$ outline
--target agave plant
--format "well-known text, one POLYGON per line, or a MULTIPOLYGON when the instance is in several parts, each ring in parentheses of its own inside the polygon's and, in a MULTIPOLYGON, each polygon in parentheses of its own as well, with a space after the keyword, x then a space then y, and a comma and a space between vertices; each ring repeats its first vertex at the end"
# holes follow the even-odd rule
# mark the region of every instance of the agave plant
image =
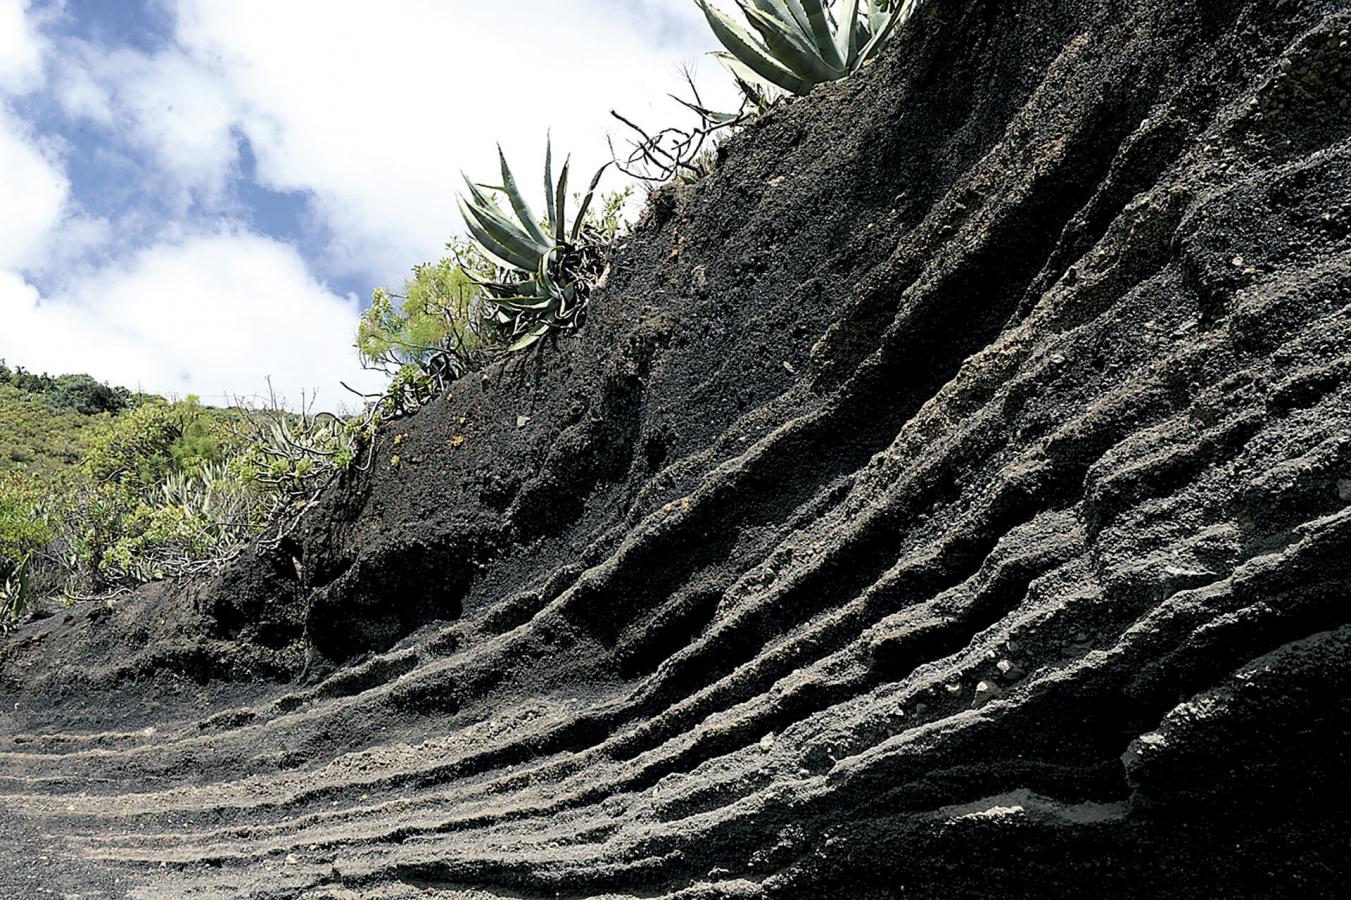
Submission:
POLYGON ((808 92, 814 85, 847 77, 877 55, 904 22, 908 20, 920 0, 734 0, 760 36, 760 40, 706 0, 695 0, 727 52, 715 54, 741 83, 756 88, 767 85, 800 95, 808 92))
POLYGON ((539 220, 526 200, 499 145, 502 185, 477 184, 465 176, 469 194, 458 198, 463 218, 476 246, 502 269, 494 278, 480 282, 495 307, 497 321, 511 330, 511 351, 526 348, 552 329, 574 324, 584 294, 598 274, 604 252, 588 229, 587 214, 600 180, 608 164, 596 172, 569 227, 567 186, 571 159, 566 159, 555 184, 552 168, 552 142, 547 143, 544 176, 546 217, 539 220), (509 205, 510 213, 499 207, 492 194, 504 195, 509 205))

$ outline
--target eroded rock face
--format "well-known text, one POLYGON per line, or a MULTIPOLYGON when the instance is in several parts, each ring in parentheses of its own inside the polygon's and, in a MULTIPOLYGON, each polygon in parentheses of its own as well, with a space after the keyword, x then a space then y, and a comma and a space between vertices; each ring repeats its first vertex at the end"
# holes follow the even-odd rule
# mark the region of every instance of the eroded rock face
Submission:
POLYGON ((1351 11, 1335 0, 933 0, 888 58, 747 128, 704 184, 661 193, 623 250, 583 332, 458 384, 453 396, 400 425, 399 467, 382 444, 370 472, 333 491, 288 544, 248 556, 212 582, 149 592, 112 610, 81 609, 9 636, 2 655, 1 884, 15 897, 40 887, 90 896, 453 897, 1330 896, 1345 888, 1349 826, 1344 797, 1351 709, 1351 11))

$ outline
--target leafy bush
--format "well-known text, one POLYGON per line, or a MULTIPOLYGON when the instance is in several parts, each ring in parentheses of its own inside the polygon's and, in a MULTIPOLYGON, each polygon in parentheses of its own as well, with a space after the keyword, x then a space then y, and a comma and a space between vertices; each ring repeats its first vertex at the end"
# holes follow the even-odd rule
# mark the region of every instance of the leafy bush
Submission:
POLYGON ((196 517, 167 510, 163 486, 172 478, 195 478, 240 450, 223 412, 206 408, 191 396, 183 402, 150 402, 115 418, 93 435, 79 476, 68 488, 62 527, 72 593, 87 594, 164 576, 166 560, 149 551, 159 546, 167 556, 179 562, 201 558, 216 547, 206 537, 212 530, 196 517))
POLYGON ((478 280, 466 271, 466 265, 480 272, 491 272, 491 263, 466 241, 450 244, 453 257, 414 267, 413 277, 405 282, 401 295, 382 288, 375 290, 372 305, 363 313, 355 343, 363 366, 386 373, 392 379, 385 399, 390 413, 398 414, 418 407, 446 388, 447 384, 476 366, 484 349, 494 344, 496 328, 488 321, 491 313, 478 280))
POLYGON ((727 52, 715 55, 743 85, 755 90, 764 86, 803 95, 817 84, 847 77, 876 56, 917 7, 917 0, 735 0, 738 6, 759 35, 759 39, 706 0, 695 0, 727 52))
MULTIPOLYGON (((287 412, 274 404, 263 411, 240 409, 245 426, 235 434, 245 449, 232 460, 237 478, 271 496, 272 503, 279 508, 296 502, 315 492, 331 479, 356 463, 362 444, 374 437, 379 411, 373 410, 364 416, 346 419, 327 413, 312 413, 307 408, 298 413, 287 412)), ((270 511, 264 518, 272 518, 270 511)))
POLYGON ((145 404, 111 421, 108 426, 97 431, 91 439, 84 463, 86 474, 96 483, 115 483, 141 491, 161 482, 173 471, 192 472, 223 458, 231 435, 219 413, 202 406, 197 398, 189 396, 186 400, 174 403, 162 401, 145 404))
POLYGON ((45 492, 32 476, 16 473, 0 474, 0 622, 22 613, 25 600, 33 591, 33 564, 36 556, 53 541, 53 531, 48 518, 45 492))
POLYGON ((125 388, 108 386, 85 374, 53 376, 29 372, 21 367, 10 368, 0 359, 0 385, 8 386, 28 397, 43 400, 49 408, 73 410, 83 415, 94 415, 100 413, 117 413, 149 398, 134 394, 125 388))
POLYGON ((0 475, 0 620, 22 616, 53 595, 72 599, 128 588, 142 582, 208 569, 259 533, 286 528, 328 481, 356 463, 362 441, 373 435, 373 422, 369 416, 347 421, 332 415, 288 412, 275 402, 266 409, 212 409, 191 398, 172 403, 157 399, 115 416, 101 415, 91 427, 82 463, 59 478, 44 480, 29 472, 0 475))

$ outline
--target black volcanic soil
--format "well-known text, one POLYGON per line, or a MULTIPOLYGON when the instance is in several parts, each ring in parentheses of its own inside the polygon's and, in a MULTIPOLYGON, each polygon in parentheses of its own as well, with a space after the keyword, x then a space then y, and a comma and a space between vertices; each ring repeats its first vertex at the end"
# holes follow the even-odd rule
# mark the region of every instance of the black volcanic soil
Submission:
POLYGON ((0 895, 158 898, 667 897, 695 898, 1318 897, 1343 893, 1351 864, 1347 782, 1351 696, 1351 8, 1338 0, 932 0, 886 59, 748 126, 701 185, 661 191, 624 245, 584 330, 460 382, 451 397, 386 430, 370 470, 331 490, 284 547, 248 553, 211 581, 163 587, 31 624, 4 640, 0 663, 0 895))

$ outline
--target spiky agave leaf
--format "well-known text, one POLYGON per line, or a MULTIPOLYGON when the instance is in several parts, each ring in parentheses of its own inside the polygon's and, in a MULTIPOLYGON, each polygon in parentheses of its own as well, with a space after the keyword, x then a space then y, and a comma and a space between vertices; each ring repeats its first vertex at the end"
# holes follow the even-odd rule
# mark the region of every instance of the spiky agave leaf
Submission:
POLYGON ((554 239, 557 240, 556 225, 558 221, 558 211, 552 174, 552 157, 551 134, 546 137, 546 155, 544 171, 544 189, 546 202, 548 222, 554 231, 554 239))
POLYGON ((549 331, 552 324, 546 321, 538 323, 529 329, 508 347, 508 352, 514 352, 526 349, 538 341, 549 331))
POLYGON ((695 0, 696 4, 701 8, 715 35, 738 64, 738 68, 750 72, 749 80, 766 82, 779 88, 798 94, 805 94, 814 83, 791 70, 774 58, 772 54, 739 25, 706 0, 695 0))
POLYGON ((843 64, 839 56, 828 10, 824 0, 794 0, 801 3, 808 20, 811 35, 820 58, 831 70, 843 72, 843 64))
POLYGON ((796 28, 787 28, 776 18, 754 7, 743 7, 748 19, 760 34, 765 46, 776 60, 792 71, 817 83, 834 80, 842 76, 843 70, 833 66, 824 59, 812 39, 799 33, 796 28))
POLYGON ((566 226, 567 220, 566 208, 567 204, 567 189, 570 166, 570 156, 564 162, 555 191, 554 208, 554 217, 550 219, 555 242, 562 242, 567 232, 566 226))
MULTIPOLYGON (((503 151, 498 145, 502 184, 498 186, 480 186, 464 175, 469 194, 458 198, 460 209, 472 237, 482 250, 498 263, 515 270, 530 273, 538 268, 539 260, 556 245, 557 240, 541 226, 521 191, 503 151), (498 191, 507 198, 515 221, 484 191, 498 191)), ((560 211, 555 208, 556 199, 552 187, 552 150, 550 141, 546 151, 545 179, 547 200, 552 220, 560 217, 560 211)))
MULTIPOLYGON (((881 50, 894 34, 898 28, 910 20, 921 4, 921 0, 875 0, 873 5, 878 8, 876 12, 876 24, 871 30, 871 36, 860 54, 860 62, 868 62, 881 50)), ((873 11, 870 7, 869 18, 873 18, 873 11)))
POLYGON ((882 27, 892 12, 889 0, 868 0, 865 17, 867 22, 867 28, 870 35, 878 32, 882 27))
POLYGON ((502 188, 517 218, 530 238, 539 246, 551 247, 554 241, 541 227, 529 205, 520 191, 500 145, 498 149, 503 183, 502 188))
MULTIPOLYGON (((881 50, 890 39, 897 28, 905 19, 900 12, 890 11, 881 17, 878 27, 871 34, 860 52, 859 59, 860 64, 868 62, 881 50)), ((913 8, 913 4, 907 4, 907 8, 913 8)))
POLYGON ((551 328, 565 327, 575 321, 579 310, 577 278, 590 284, 597 246, 590 232, 584 231, 588 212, 608 163, 596 172, 575 216, 568 216, 567 206, 570 159, 566 159, 554 184, 552 144, 547 142, 544 173, 547 219, 537 221, 500 147, 501 186, 478 185, 465 177, 468 193, 457 198, 469 232, 478 249, 501 268, 491 278, 470 277, 484 290, 492 319, 509 330, 514 339, 507 349, 516 351, 532 345, 551 328), (498 205, 488 191, 504 195, 510 206, 510 214, 498 205))
POLYGON ((606 163, 597 170, 588 188, 586 194, 582 197, 578 211, 574 221, 570 236, 570 243, 577 243, 583 227, 591 204, 602 177, 612 163, 606 163))
POLYGON ((837 24, 836 41, 837 51, 842 61, 842 66, 847 70, 852 70, 858 57, 862 34, 862 27, 858 15, 858 0, 846 0, 844 8, 837 24))
POLYGON ((755 7, 775 17, 787 27, 796 30, 800 35, 810 36, 810 26, 805 11, 798 0, 751 0, 755 7))
POLYGON ((765 85, 804 95, 813 85, 846 77, 877 54, 918 4, 918 0, 868 0, 861 10, 859 0, 845 0, 836 17, 837 5, 829 0, 734 0, 761 38, 757 38, 706 0, 695 0, 727 53, 715 54, 740 82, 754 86, 765 85))
POLYGON ((459 196, 458 202, 467 227, 479 246, 497 261, 511 268, 527 272, 533 271, 538 264, 538 259, 552 247, 552 240, 547 244, 535 241, 531 235, 511 221, 483 191, 466 176, 465 180, 469 190, 469 197, 459 196))

